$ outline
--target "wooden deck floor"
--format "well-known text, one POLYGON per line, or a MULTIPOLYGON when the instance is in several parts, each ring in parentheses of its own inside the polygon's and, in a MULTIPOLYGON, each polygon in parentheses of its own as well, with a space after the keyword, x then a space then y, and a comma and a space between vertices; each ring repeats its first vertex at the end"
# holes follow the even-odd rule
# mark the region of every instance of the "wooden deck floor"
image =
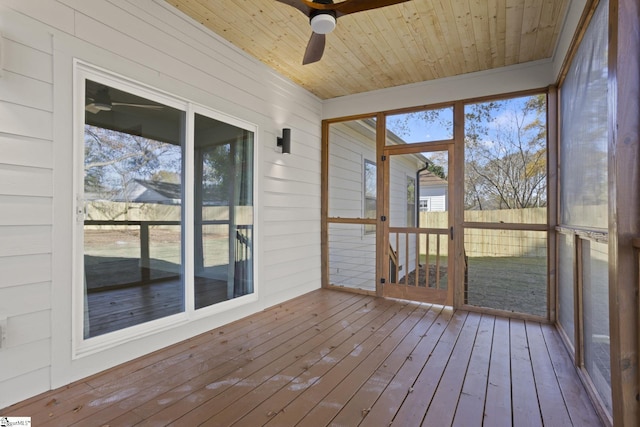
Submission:
POLYGON ((228 325, 54 391, 48 392, 0 411, 3 416, 30 416, 36 426, 166 426, 263 426, 392 426, 602 426, 553 326, 461 311, 454 312, 440 307, 326 290, 318 290, 228 325))

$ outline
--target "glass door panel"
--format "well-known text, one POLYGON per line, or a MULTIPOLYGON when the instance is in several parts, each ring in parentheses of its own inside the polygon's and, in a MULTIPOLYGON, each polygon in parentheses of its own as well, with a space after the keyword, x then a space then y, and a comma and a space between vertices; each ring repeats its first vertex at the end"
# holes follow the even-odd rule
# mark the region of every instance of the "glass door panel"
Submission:
POLYGON ((194 189, 196 209, 194 219, 194 280, 195 308, 197 309, 245 295, 253 293, 253 212, 252 208, 253 134, 243 129, 196 113, 194 138, 195 142, 195 185, 194 189))
POLYGON ((183 201, 183 157, 184 143, 181 131, 184 127, 185 115, 182 111, 92 80, 85 80, 86 100, 84 134, 84 225, 83 229, 84 267, 84 338, 90 338, 185 311, 184 295, 182 211, 183 201))

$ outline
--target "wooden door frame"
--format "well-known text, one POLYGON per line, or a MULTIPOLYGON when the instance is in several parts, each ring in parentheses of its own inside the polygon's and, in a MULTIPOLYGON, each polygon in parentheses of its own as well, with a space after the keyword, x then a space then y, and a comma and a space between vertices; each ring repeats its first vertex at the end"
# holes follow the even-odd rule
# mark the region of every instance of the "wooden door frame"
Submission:
MULTIPOLYGON (((378 198, 378 214, 377 241, 377 263, 379 267, 377 281, 377 296, 385 297, 384 288, 384 283, 388 283, 390 274, 389 269, 389 252, 390 242, 389 235, 390 221, 382 219, 390 217, 390 202, 389 198, 390 184, 390 157, 396 155, 407 155, 428 152, 447 151, 449 177, 456 177, 455 172, 457 168, 455 164, 455 139, 402 145, 385 146, 386 125, 382 116, 382 120, 378 119, 378 126, 385 126, 378 134, 383 136, 377 141, 378 155, 382 167, 378 169, 378 188, 382 190, 378 198)), ((455 247, 456 239, 450 238, 448 242, 448 253, 455 256, 448 256, 447 296, 444 305, 453 306, 456 288, 461 286, 456 279, 459 275, 457 270, 458 264, 455 254, 459 252, 455 247)), ((447 209, 448 215, 448 228, 456 229, 454 222, 456 209, 455 202, 451 197, 456 191, 454 183, 455 179, 448 179, 448 190, 449 200, 447 209)), ((413 296, 409 293, 405 297, 412 300, 413 296)), ((416 209, 420 205, 416 202, 416 209)))

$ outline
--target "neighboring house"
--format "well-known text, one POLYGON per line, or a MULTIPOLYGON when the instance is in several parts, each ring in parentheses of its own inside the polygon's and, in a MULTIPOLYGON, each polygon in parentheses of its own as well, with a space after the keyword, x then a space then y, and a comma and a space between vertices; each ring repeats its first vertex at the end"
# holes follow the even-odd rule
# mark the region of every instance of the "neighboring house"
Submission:
POLYGON ((138 179, 134 179, 126 186, 125 190, 112 197, 110 201, 117 202, 143 203, 166 204, 180 204, 182 196, 181 184, 172 183, 157 181, 150 181, 138 179))
MULTIPOLYGON (((126 189, 107 199, 113 202, 142 203, 146 203, 168 205, 177 205, 181 204, 183 195, 182 184, 163 181, 151 180, 134 179, 126 185, 126 189)), ((225 193, 225 189, 214 186, 210 186, 203 189, 203 205, 210 206, 223 206, 228 205, 228 194, 225 193)), ((105 196, 98 193, 93 193, 85 200, 103 200, 105 196)))
POLYGON ((447 210, 448 196, 448 182, 429 171, 425 170, 420 173, 419 186, 419 212, 441 212, 447 210))

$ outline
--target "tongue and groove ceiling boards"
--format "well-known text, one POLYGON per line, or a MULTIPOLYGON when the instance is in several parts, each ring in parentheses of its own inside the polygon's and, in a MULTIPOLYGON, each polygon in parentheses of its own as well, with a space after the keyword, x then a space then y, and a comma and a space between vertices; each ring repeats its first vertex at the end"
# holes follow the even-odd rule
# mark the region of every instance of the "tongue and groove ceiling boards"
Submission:
MULTIPOLYGON (((327 99, 380 89, 547 59, 553 56, 559 35, 566 16, 569 0, 411 0, 374 9, 339 16, 334 30, 326 36, 326 44, 321 60, 305 65, 301 63, 312 32, 308 17, 302 11, 306 6, 299 0, 301 7, 292 7, 287 1, 267 0, 166 0, 172 5, 246 52, 323 99, 327 99)), ((342 0, 360 2, 364 0, 342 0)))

